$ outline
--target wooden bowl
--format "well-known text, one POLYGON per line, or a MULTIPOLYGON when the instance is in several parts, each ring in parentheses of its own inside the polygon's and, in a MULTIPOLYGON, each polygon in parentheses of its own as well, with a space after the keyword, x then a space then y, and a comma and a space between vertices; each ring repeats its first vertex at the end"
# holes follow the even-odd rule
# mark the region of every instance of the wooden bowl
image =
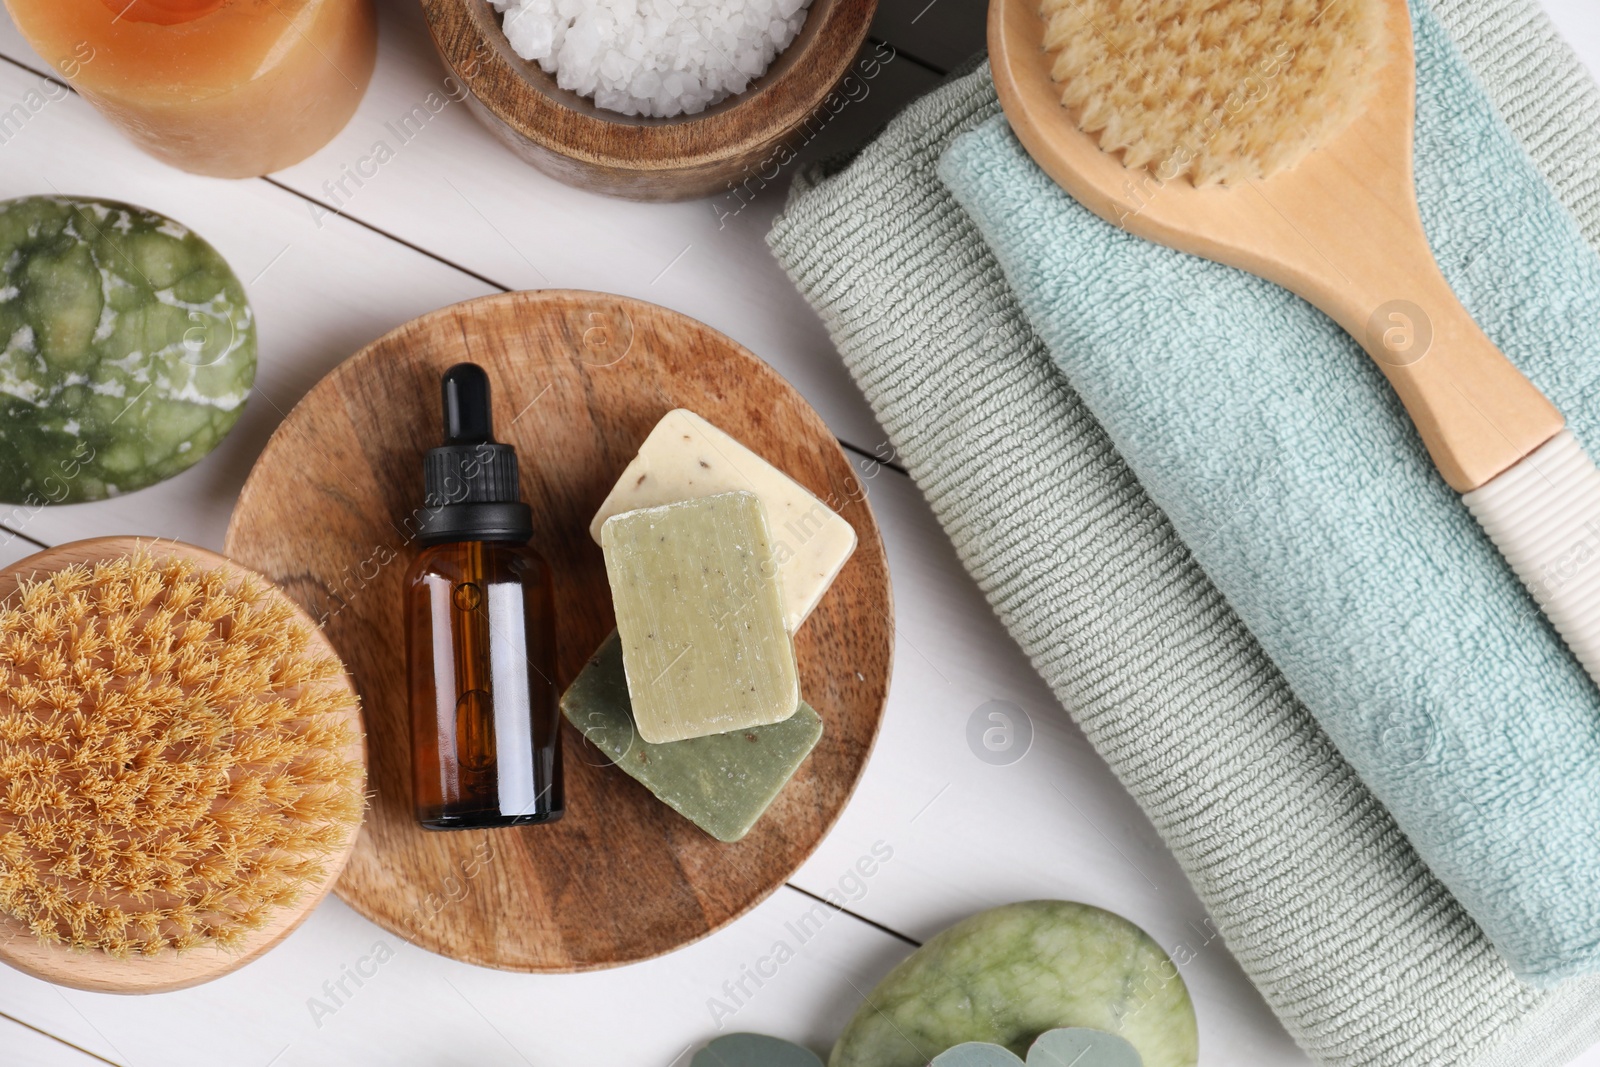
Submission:
POLYGON ((544 290, 491 296, 440 309, 396 329, 343 363, 303 399, 274 434, 243 489, 226 538, 228 553, 271 576, 324 623, 362 693, 371 741, 373 796, 361 838, 336 892, 355 909, 406 940, 466 962, 521 972, 593 970, 658 956, 720 929, 771 893, 807 858, 843 810, 868 759, 886 699, 892 650, 892 609, 886 558, 863 488, 834 437, 810 406, 769 366, 723 335, 683 315, 641 301, 595 293, 544 290), (856 551, 795 639, 803 694, 824 719, 824 737, 758 824, 739 843, 719 843, 660 802, 563 722, 568 810, 560 823, 495 830, 426 831, 413 816, 409 717, 402 619, 406 571, 417 549, 411 517, 422 502, 422 457, 440 439, 439 378, 446 368, 468 358, 486 368, 492 380, 496 437, 518 448, 522 494, 535 515, 533 546, 551 563, 556 583, 558 685, 567 686, 615 625, 602 554, 588 533, 591 518, 653 425, 673 407, 694 409, 794 477, 848 520, 859 537, 856 551))
POLYGON ((788 146, 815 133, 833 114, 825 104, 854 61, 872 20, 877 0, 812 0, 800 33, 748 89, 698 114, 667 119, 631 117, 599 109, 591 100, 558 87, 554 77, 514 53, 488 0, 421 0, 433 40, 446 66, 466 89, 469 108, 515 153, 551 176, 583 189, 639 200, 682 200, 711 195, 787 161, 788 146))
MULTIPOLYGON (((61 945, 40 942, 20 921, 0 914, 0 961, 39 979, 79 989, 116 993, 154 993, 186 988, 218 978, 254 960, 288 936, 330 891, 359 839, 353 832, 338 852, 329 857, 323 880, 307 887, 293 906, 277 909, 267 924, 249 934, 240 946, 230 949, 207 945, 181 953, 168 951, 156 956, 118 959, 102 951, 77 952, 61 945)), ((143 548, 158 560, 181 556, 204 569, 225 569, 233 578, 260 580, 260 576, 217 554, 179 542, 116 536, 89 539, 47 549, 0 570, 0 602, 4 602, 24 579, 60 570, 70 565, 122 558, 143 548)), ((346 755, 366 763, 360 711, 350 711, 356 739, 346 755)), ((334 651, 320 630, 313 634, 313 649, 332 656, 334 651)), ((347 675, 342 684, 352 685, 347 675)))

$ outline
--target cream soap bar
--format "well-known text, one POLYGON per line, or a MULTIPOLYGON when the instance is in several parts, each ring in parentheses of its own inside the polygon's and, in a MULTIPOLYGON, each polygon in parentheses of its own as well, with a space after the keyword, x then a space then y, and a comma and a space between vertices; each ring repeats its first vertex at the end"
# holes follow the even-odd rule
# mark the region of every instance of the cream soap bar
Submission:
POLYGON ((611 518, 602 526, 601 539, 623 653, 628 688, 640 737, 654 745, 774 723, 792 716, 800 700, 793 643, 785 627, 781 596, 762 503, 754 493, 735 492, 626 512, 611 518))
POLYGON ((658 422, 599 509, 591 525, 591 535, 599 542, 605 520, 627 511, 738 490, 756 493, 764 504, 783 591, 786 625, 794 633, 819 601, 857 545, 856 533, 849 523, 793 479, 692 411, 676 408, 658 422))
POLYGON ((719 841, 730 842, 742 839, 775 799, 820 739, 823 729, 820 715, 803 701, 791 717, 780 723, 657 745, 635 737, 620 640, 613 631, 560 700, 565 716, 606 756, 665 803, 719 841))

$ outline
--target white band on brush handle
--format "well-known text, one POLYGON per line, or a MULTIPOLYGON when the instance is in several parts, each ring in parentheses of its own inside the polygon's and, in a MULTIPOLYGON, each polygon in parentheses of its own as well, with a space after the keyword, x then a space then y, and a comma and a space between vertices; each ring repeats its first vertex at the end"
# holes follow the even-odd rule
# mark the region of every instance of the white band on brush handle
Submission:
POLYGON ((1533 595, 1536 602, 1593 680, 1600 685, 1600 472, 1569 431, 1563 431, 1521 461, 1480 488, 1464 494, 1463 500, 1533 595))

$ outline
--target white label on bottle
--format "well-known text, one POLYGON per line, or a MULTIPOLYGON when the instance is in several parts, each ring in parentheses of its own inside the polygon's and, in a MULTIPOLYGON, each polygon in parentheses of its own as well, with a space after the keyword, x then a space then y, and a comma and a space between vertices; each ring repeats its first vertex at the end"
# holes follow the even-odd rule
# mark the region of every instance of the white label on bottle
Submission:
POLYGON ((499 812, 507 817, 534 813, 538 799, 535 782, 531 710, 523 596, 520 584, 508 582, 488 585, 492 697, 498 772, 499 812))

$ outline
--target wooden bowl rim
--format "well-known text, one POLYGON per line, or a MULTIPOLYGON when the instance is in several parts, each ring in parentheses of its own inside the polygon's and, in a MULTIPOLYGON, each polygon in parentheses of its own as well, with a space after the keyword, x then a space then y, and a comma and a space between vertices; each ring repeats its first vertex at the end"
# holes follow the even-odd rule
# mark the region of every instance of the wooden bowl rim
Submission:
POLYGON ((595 166, 626 171, 651 172, 701 167, 742 156, 786 136, 817 111, 853 65, 874 17, 877 0, 812 0, 798 36, 749 88, 700 113, 669 118, 650 118, 603 111, 589 99, 562 88, 534 62, 521 59, 512 49, 488 0, 421 0, 427 24, 442 61, 482 107, 519 136, 559 155, 595 166), (471 32, 447 33, 454 28, 470 28, 471 32))
MULTIPOLYGON (((402 929, 372 908, 366 897, 349 889, 342 880, 333 893, 363 917, 410 944, 458 961, 513 973, 564 974, 601 971, 664 957, 721 931, 771 897, 809 859, 837 824, 861 783, 881 733, 893 677, 896 630, 892 622, 893 600, 892 575, 876 515, 865 493, 860 494, 861 524, 855 525, 860 553, 865 547, 874 552, 881 570, 885 609, 891 614, 883 629, 885 636, 882 694, 873 709, 871 729, 847 790, 809 843, 780 876, 764 880, 766 884, 730 913, 681 941, 646 952, 635 952, 623 958, 544 965, 504 961, 484 952, 460 949, 437 940, 418 939, 415 932, 402 929)), ((427 322, 447 319, 487 307, 555 303, 569 299, 598 300, 627 309, 642 309, 676 319, 717 338, 725 350, 791 391, 799 402, 800 418, 813 424, 819 440, 826 440, 851 477, 860 479, 838 439, 807 400, 776 369, 733 338, 683 312, 637 298, 602 291, 569 289, 541 289, 492 293, 441 307, 408 320, 358 349, 311 387, 275 430, 262 453, 264 458, 281 434, 287 439, 295 413, 317 390, 328 387, 342 376, 359 373, 358 362, 377 358, 382 345, 427 322)), ((263 469, 259 458, 244 486, 227 532, 226 545, 232 550, 239 530, 238 519, 254 492, 263 469)))
MULTIPOLYGON (((15 918, 0 914, 0 961, 33 977, 59 985, 89 991, 122 994, 160 993, 184 989, 224 976, 262 956, 293 932, 330 893, 353 853, 360 834, 360 822, 337 853, 332 854, 322 880, 308 887, 296 904, 274 910, 274 919, 249 934, 238 948, 226 949, 211 944, 180 953, 169 949, 156 956, 118 960, 99 950, 76 951, 64 945, 41 942, 15 918)), ((52 572, 73 563, 124 555, 143 547, 161 557, 181 556, 207 568, 222 568, 239 577, 256 579, 293 608, 296 616, 313 631, 313 643, 338 660, 336 649, 306 611, 267 577, 220 554, 173 539, 125 535, 86 538, 48 548, 0 569, 0 603, 12 593, 18 581, 42 570, 52 572)), ((361 762, 364 794, 368 764, 362 711, 358 706, 353 715, 358 738, 350 754, 361 762)), ((347 671, 341 681, 352 696, 357 696, 353 680, 347 671)))

